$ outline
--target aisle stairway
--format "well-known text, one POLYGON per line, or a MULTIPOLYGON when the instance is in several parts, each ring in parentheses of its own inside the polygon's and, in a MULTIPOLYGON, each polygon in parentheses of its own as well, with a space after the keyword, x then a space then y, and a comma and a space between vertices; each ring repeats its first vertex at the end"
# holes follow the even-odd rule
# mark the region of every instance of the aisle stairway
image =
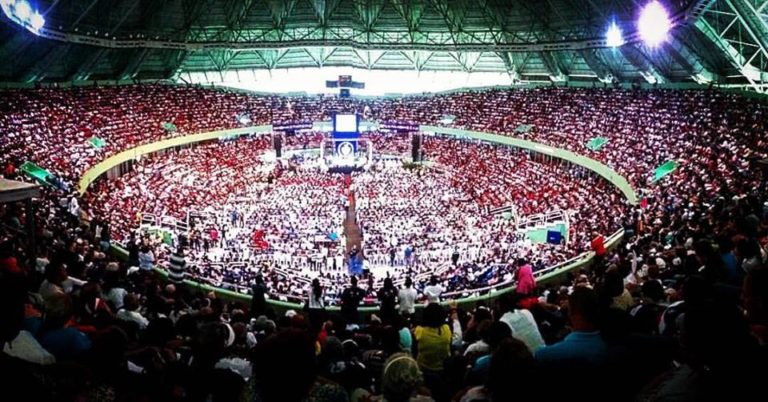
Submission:
POLYGON ((358 250, 362 250, 362 234, 357 223, 356 214, 356 201, 354 193, 350 193, 349 198, 349 206, 346 217, 343 224, 346 241, 346 250, 351 250, 353 246, 356 246, 358 250))

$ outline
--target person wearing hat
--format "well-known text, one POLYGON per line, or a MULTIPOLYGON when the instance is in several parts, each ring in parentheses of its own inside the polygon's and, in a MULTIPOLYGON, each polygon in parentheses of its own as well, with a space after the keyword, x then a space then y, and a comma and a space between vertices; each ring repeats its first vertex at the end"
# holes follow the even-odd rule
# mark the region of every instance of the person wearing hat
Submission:
MULTIPOLYGON (((424 382, 424 376, 417 362, 410 355, 403 353, 398 353, 389 357, 384 364, 381 379, 381 384, 382 398, 379 402, 435 402, 432 398, 421 393, 424 382)), ((360 390, 356 390, 352 397, 352 401, 359 402, 371 400, 371 395, 366 391, 360 390)))

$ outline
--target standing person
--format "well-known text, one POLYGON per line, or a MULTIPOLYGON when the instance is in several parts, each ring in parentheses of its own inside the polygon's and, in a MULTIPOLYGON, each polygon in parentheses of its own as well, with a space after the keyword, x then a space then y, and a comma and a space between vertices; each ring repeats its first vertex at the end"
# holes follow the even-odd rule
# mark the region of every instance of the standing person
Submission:
POLYGON ((154 254, 149 246, 145 244, 140 249, 138 256, 139 267, 143 272, 147 272, 151 270, 154 266, 155 259, 154 254))
POLYGON ((404 251, 404 257, 406 265, 406 266, 410 268, 413 264, 413 250, 411 244, 407 245, 404 251))
POLYGON ((521 258, 517 261, 518 268, 515 275, 517 283, 516 288, 516 293, 523 295, 529 295, 533 293, 536 287, 536 283, 532 271, 532 266, 525 259, 521 258))
POLYGON ((268 291, 267 287, 265 283, 261 274, 260 274, 255 277, 255 282, 251 289, 252 293, 251 304, 251 317, 256 318, 264 313, 266 308, 266 303, 265 296, 268 291))
POLYGON ((359 250, 356 245, 353 245, 349 253, 349 268, 348 270, 351 275, 361 274, 362 272, 358 259, 359 254, 359 250))
POLYGON ((384 324, 391 324, 396 314, 396 302, 398 294, 398 290, 394 287, 391 277, 385 278, 383 287, 378 291, 378 297, 380 304, 381 317, 384 324))
POLYGON ((595 231, 593 234, 593 238, 590 242, 590 246, 595 254, 593 260, 593 265, 591 265, 597 269, 598 276, 601 276, 604 270, 602 266, 606 255, 605 238, 599 232, 595 231))
POLYGON ((318 328, 324 320, 325 298, 325 293, 323 288, 320 284, 319 279, 315 278, 312 282, 307 294, 307 308, 310 322, 313 328, 318 328))
POLYGON ((395 265, 396 253, 395 247, 390 247, 389 252, 390 262, 390 266, 394 266, 395 265))
POLYGON ((460 259, 460 254, 457 248, 454 248, 453 252, 451 256, 451 260, 452 264, 454 267, 458 265, 459 257, 460 259))
POLYGON ((417 295, 416 290, 412 288, 413 283, 410 277, 407 277, 404 284, 403 288, 399 290, 398 294, 399 308, 400 313, 403 317, 410 318, 415 312, 415 303, 417 295))
POLYGON ((353 275, 350 280, 351 286, 343 290, 341 297, 341 315, 343 316, 347 323, 355 324, 359 322, 358 311, 359 302, 364 298, 365 294, 363 290, 358 287, 358 279, 353 275))
POLYGON ((168 268, 168 277, 171 282, 177 285, 181 285, 182 284, 186 274, 186 263, 184 255, 183 247, 178 247, 175 253, 171 254, 170 261, 168 268))
POLYGON ((417 342, 417 360, 420 368, 425 371, 438 376, 442 373, 444 360, 450 356, 450 349, 452 336, 450 327, 446 322, 446 313, 444 308, 436 303, 430 303, 425 307, 421 326, 417 326, 414 330, 414 337, 417 342))
POLYGON ((427 303, 440 303, 440 298, 444 290, 441 285, 438 284, 438 280, 436 276, 432 275, 429 281, 429 285, 424 288, 424 295, 428 298, 427 303))
POLYGON ((139 246, 136 241, 135 234, 131 231, 127 245, 128 249, 128 267, 139 267, 139 246))
POLYGON ((209 231, 209 235, 211 242, 210 246, 212 247, 216 247, 218 246, 219 232, 213 227, 211 227, 209 231))

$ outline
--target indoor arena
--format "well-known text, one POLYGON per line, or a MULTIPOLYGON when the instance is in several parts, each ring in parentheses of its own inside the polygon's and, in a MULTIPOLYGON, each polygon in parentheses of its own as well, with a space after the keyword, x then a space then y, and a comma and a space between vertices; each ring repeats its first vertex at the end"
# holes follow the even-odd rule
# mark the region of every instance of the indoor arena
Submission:
POLYGON ((768 0, 127 0, 0 0, 0 230, 0 327, 4 401, 491 402, 587 400, 596 401, 765 401, 768 348, 768 0))

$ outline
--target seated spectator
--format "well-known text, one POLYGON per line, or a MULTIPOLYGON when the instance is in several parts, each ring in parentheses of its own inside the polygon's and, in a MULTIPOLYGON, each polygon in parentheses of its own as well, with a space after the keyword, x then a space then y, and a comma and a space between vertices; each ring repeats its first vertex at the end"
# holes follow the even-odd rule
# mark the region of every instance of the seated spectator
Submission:
POLYGON ((480 339, 468 345, 464 351, 464 356, 474 357, 480 355, 484 355, 490 353, 488 341, 489 332, 492 322, 491 320, 484 320, 477 324, 477 333, 480 339))
POLYGON ((44 318, 35 332, 36 338, 45 349, 55 356, 57 361, 63 361, 75 359, 80 357, 91 349, 91 340, 84 333, 73 327, 71 321, 74 317, 74 313, 71 296, 63 293, 57 293, 50 296, 46 301, 44 318))
POLYGON ((487 379, 483 385, 469 389, 460 397, 460 402, 494 402, 535 399, 542 391, 535 388, 534 363, 533 356, 525 344, 515 338, 506 338, 497 347, 490 358, 487 379))
POLYGON ((553 365, 576 367, 593 367, 600 366, 606 359, 607 347, 600 334, 600 310, 596 293, 592 290, 584 287, 575 289, 568 298, 568 318, 570 323, 571 331, 562 341, 555 344, 542 347, 535 351, 535 357, 538 363, 546 367, 553 365))
POLYGON ((720 400, 732 398, 736 400, 749 400, 763 387, 763 382, 768 369, 765 364, 765 353, 759 348, 755 339, 751 337, 745 321, 734 305, 719 305, 707 303, 689 307, 682 320, 682 330, 679 340, 683 354, 680 364, 653 382, 640 396, 644 400, 656 401, 677 400, 720 400))
MULTIPOLYGON (((382 373, 385 362, 393 355, 397 353, 401 353, 400 340, 400 334, 397 328, 390 326, 386 326, 380 330, 377 337, 378 343, 373 345, 369 350, 363 352, 361 361, 372 378, 377 381, 382 378, 382 373)), ((375 389, 381 389, 377 387, 375 389)))
POLYGON ((632 317, 632 323, 633 331, 640 333, 651 335, 658 334, 659 323, 665 307, 664 300, 665 298, 663 286, 656 280, 650 280, 643 283, 641 288, 642 302, 630 310, 630 314, 632 317))
POLYGON ((13 242, 8 240, 0 242, 0 271, 4 271, 16 273, 22 273, 19 267, 16 259, 13 252, 13 242))
POLYGON ((307 332, 297 329, 287 329, 272 335, 263 342, 257 345, 254 361, 259 363, 254 364, 254 374, 257 380, 256 388, 257 400, 264 402, 302 402, 307 396, 315 380, 317 371, 314 342, 307 332))
POLYGON ((384 364, 382 378, 382 394, 383 398, 382 402, 429 402, 433 400, 427 395, 419 394, 424 391, 421 388, 424 383, 423 375, 419 368, 420 365, 411 357, 405 354, 393 354, 384 364))
POLYGON ((33 334, 23 328, 26 294, 24 286, 24 279, 21 273, 10 270, 0 272, 0 333, 3 346, 0 361, 4 361, 5 357, 9 356, 27 362, 42 365, 54 364, 56 360, 54 356, 41 346, 33 334))
POLYGON ((136 295, 129 293, 124 298, 124 307, 119 310, 116 316, 119 319, 125 321, 137 323, 139 329, 142 330, 146 328, 150 321, 147 319, 138 311, 139 307, 139 301, 136 295))
POLYGON ((617 309, 626 312, 635 304, 634 300, 630 292, 624 285, 621 275, 616 267, 610 267, 608 269, 603 277, 603 282, 599 288, 602 297, 609 301, 607 302, 609 307, 617 309))
POLYGON ((768 270, 764 268, 752 270, 748 273, 744 282, 742 293, 742 297, 747 319, 751 327, 751 331, 754 338, 764 347, 768 342, 768 270))
POLYGON ((487 333, 487 337, 488 351, 477 359, 472 366, 471 372, 469 376, 468 383, 482 383, 488 377, 488 370, 490 365, 492 352, 505 340, 512 337, 512 332, 508 325, 502 322, 496 321, 489 326, 487 333))
POLYGON ((49 264, 45 270, 45 279, 40 286, 38 292, 45 301, 52 298, 56 295, 65 293, 63 285, 64 281, 68 278, 66 267, 62 264, 49 264))

